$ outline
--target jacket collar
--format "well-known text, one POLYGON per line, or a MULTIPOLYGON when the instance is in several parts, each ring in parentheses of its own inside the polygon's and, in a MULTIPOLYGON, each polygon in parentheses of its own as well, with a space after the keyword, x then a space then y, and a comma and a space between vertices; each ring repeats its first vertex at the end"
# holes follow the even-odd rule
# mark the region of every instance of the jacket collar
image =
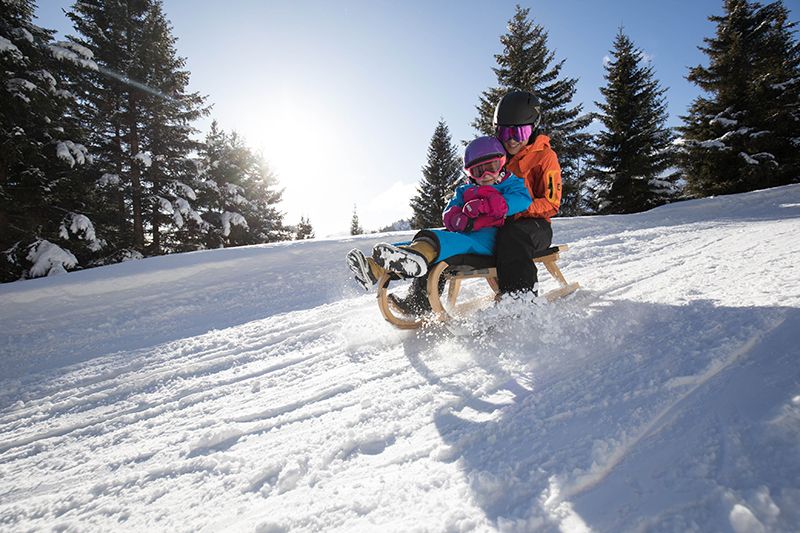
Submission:
POLYGON ((550 148, 550 138, 546 135, 540 134, 535 138, 533 143, 527 147, 529 150, 536 151, 540 151, 546 148, 550 148))
POLYGON ((513 156, 507 164, 509 169, 516 173, 524 173, 522 167, 523 165, 522 160, 530 161, 534 153, 550 148, 550 138, 545 135, 537 135, 534 142, 522 148, 522 150, 513 156))

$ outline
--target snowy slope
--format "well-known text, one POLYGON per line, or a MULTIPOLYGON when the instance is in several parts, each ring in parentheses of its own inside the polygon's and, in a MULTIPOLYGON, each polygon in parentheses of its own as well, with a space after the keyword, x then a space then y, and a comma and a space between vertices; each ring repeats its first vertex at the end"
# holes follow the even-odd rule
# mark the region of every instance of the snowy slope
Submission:
MULTIPOLYGON (((168 256, 0 286, 0 530, 317 531, 800 531, 800 185, 681 203, 637 215, 556 219, 556 241, 572 245, 560 264, 566 276, 585 287, 571 298, 551 305, 521 307, 510 302, 480 311, 462 326, 488 332, 458 337, 435 328, 422 333, 396 331, 381 319, 373 295, 360 294, 349 280, 343 254, 354 245, 367 251, 374 242, 407 238, 408 233, 271 245, 168 256)), ((475 293, 487 290, 476 282, 466 289, 475 293)))

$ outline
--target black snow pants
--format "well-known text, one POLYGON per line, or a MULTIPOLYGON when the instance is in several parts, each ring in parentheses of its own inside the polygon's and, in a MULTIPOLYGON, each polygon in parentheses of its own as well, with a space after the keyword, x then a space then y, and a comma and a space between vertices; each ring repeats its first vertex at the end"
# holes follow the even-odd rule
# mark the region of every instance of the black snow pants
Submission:
POLYGON ((552 243, 552 228, 550 222, 544 219, 536 218, 523 218, 515 220, 507 220, 504 226, 499 229, 496 241, 496 262, 499 286, 502 294, 518 291, 535 291, 537 280, 537 270, 532 260, 534 253, 550 247, 552 243))

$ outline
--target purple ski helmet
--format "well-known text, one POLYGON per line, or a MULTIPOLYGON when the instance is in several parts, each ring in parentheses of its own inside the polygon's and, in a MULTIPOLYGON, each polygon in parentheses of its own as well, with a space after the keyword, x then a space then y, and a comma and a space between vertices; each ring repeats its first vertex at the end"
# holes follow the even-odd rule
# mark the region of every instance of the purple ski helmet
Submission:
POLYGON ((481 162, 494 159, 501 158, 505 161, 506 154, 505 150, 501 142, 495 136, 485 136, 477 138, 470 142, 466 148, 464 158, 464 168, 468 169, 481 162))

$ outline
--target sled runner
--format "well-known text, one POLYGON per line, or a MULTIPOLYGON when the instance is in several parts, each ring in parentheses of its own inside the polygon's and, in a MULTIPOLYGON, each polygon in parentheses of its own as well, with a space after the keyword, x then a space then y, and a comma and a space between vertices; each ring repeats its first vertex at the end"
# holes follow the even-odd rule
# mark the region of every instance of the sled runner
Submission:
MULTIPOLYGON (((458 304, 457 300, 463 279, 485 278, 496 296, 499 292, 494 257, 468 254, 451 257, 446 261, 441 261, 431 266, 427 284, 428 298, 433 311, 432 320, 448 321, 454 315, 467 313, 476 302, 458 304), (444 290, 440 293, 439 287, 446 287, 446 306, 442 300, 444 290)), ((537 253, 532 259, 534 263, 543 264, 552 277, 558 282, 559 286, 543 295, 550 302, 575 292, 579 287, 579 282, 568 283, 557 265, 560 254, 568 249, 568 245, 557 245, 537 253)), ((393 278, 387 272, 378 281, 378 290, 377 297, 380 310, 385 319, 400 329, 417 329, 432 317, 419 318, 406 315, 390 301, 388 287, 393 278)))

